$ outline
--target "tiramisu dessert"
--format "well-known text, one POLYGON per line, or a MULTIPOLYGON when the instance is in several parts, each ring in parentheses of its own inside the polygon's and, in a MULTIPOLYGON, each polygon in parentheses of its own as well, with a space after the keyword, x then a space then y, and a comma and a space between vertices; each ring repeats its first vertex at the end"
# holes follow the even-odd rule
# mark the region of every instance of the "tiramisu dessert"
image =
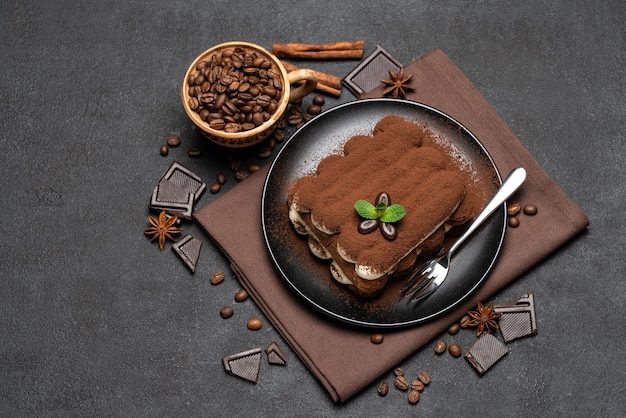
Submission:
POLYGON ((390 278, 403 277, 415 266, 419 256, 429 257, 443 249, 444 237, 453 233, 473 219, 475 211, 475 199, 468 197, 467 178, 450 155, 438 148, 433 133, 426 128, 397 116, 386 116, 377 123, 371 135, 355 135, 344 144, 343 153, 330 155, 320 161, 315 172, 297 179, 290 186, 288 198, 290 220, 297 232, 308 237, 309 248, 314 255, 330 262, 330 270, 334 279, 362 298, 372 298, 381 293, 390 278))

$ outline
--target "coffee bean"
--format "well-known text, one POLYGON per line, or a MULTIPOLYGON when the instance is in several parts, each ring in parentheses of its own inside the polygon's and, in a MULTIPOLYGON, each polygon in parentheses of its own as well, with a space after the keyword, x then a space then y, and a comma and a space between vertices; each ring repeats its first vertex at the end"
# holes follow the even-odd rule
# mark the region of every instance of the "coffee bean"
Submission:
POLYGON ((394 383, 395 387, 403 391, 407 391, 409 387, 409 383, 407 379, 402 375, 400 375, 395 377, 394 383))
POLYGON ((415 390, 411 390, 408 395, 408 402, 412 404, 417 404, 419 401, 421 396, 419 391, 415 390))
POLYGON ((240 170, 239 170, 235 173, 235 177, 238 181, 242 181, 248 178, 249 176, 249 175, 246 171, 240 170))
POLYGON ((312 102, 315 105, 319 106, 323 106, 325 102, 325 98, 323 96, 317 95, 313 97, 312 102))
POLYGON ((520 224, 519 218, 516 217, 516 216, 512 216, 508 218, 507 222, 509 227, 513 228, 517 228, 520 224))
POLYGON ((416 379, 412 381, 410 387, 413 390, 420 391, 420 392, 424 390, 425 386, 425 385, 421 380, 417 379, 416 379))
POLYGON ((209 189, 210 191, 210 193, 215 194, 219 193, 221 190, 221 186, 220 184, 216 182, 211 184, 209 189))
POLYGON ((222 173, 221 173, 217 175, 217 181, 220 185, 224 185, 225 184, 227 180, 226 176, 222 173))
POLYGON ((418 380, 419 380, 426 385, 428 385, 431 381, 431 376, 425 371, 420 371, 418 374, 418 380))
POLYGON ((532 205, 528 204, 523 207, 523 213, 526 215, 533 216, 537 214, 538 212, 538 208, 534 205, 532 205))
POLYGON ((459 323, 454 323, 447 330, 449 334, 454 335, 459 332, 460 328, 460 327, 459 323))
POLYGON ((394 375, 396 376, 400 376, 404 375, 404 371, 403 368, 399 367, 398 367, 394 369, 394 375))
POLYGON ((251 330, 257 330, 261 328, 262 327, 262 323, 261 319, 257 318, 251 318, 247 323, 247 328, 251 330))
POLYGON ((234 308, 231 306, 225 306, 221 308, 220 312, 220 316, 225 319, 230 318, 234 313, 234 308))
POLYGON ((253 173, 260 170, 260 168, 261 168, 259 164, 250 164, 248 167, 248 171, 251 173, 253 173))
POLYGON ((448 348, 449 353, 454 357, 459 357, 462 353, 462 349, 460 345, 456 343, 452 343, 448 348))
POLYGON ((248 291, 241 289, 243 290, 239 290, 235 295, 235 301, 240 302, 241 302, 245 301, 248 297, 249 296, 247 292, 248 291))
POLYGON ((443 354, 447 349, 447 345, 446 341, 442 340, 439 340, 436 344, 434 350, 436 354, 443 354))
POLYGON ((236 172, 241 169, 242 161, 238 159, 233 159, 230 164, 230 169, 234 172, 236 172))
POLYGON ((509 216, 513 216, 517 215, 520 212, 521 208, 521 204, 518 202, 516 202, 509 205, 508 205, 507 209, 507 213, 509 216))
POLYGON ((258 157, 263 159, 268 158, 271 156, 272 152, 271 148, 267 147, 260 147, 257 152, 257 155, 258 157))
POLYGON ((169 152, 169 148, 167 144, 165 144, 160 147, 160 154, 163 156, 167 156, 169 152))
POLYGON ((167 140, 167 144, 171 147, 175 147, 181 144, 181 140, 179 135, 177 135, 173 134, 173 135, 168 136, 167 140))
POLYGON ((470 326, 469 323, 471 320, 471 319, 468 315, 464 315, 459 322, 460 327, 464 329, 469 327, 470 326))
POLYGON ((309 105, 307 108, 307 113, 311 115, 316 115, 322 112, 320 111, 322 110, 320 106, 316 105, 312 104, 314 105, 309 105))
POLYGON ((220 284, 224 279, 225 277, 225 273, 222 271, 216 271, 211 275, 210 279, 210 283, 214 285, 220 284))
POLYGON ((377 387, 377 393, 381 396, 385 396, 388 394, 389 388, 388 383, 383 381, 379 383, 377 387))
POLYGON ((193 147, 188 150, 188 156, 194 158, 199 157, 202 155, 202 151, 200 148, 196 147, 193 147))
POLYGON ((382 343, 384 339, 384 335, 379 333, 371 335, 370 339, 372 343, 376 344, 380 344, 382 343))

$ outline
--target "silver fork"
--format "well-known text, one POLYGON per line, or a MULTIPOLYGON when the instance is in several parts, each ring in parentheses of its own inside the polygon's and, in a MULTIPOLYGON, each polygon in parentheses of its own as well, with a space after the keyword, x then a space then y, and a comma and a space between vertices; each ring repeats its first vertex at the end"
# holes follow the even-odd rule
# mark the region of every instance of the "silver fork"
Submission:
POLYGON ((453 254, 472 233, 499 207, 521 186, 526 177, 526 172, 524 168, 518 167, 510 173, 492 198, 475 219, 466 231, 451 247, 444 255, 437 257, 430 261, 420 268, 411 273, 403 287, 400 290, 402 297, 411 297, 411 302, 416 302, 425 298, 435 292, 444 281, 449 271, 451 258, 453 254))

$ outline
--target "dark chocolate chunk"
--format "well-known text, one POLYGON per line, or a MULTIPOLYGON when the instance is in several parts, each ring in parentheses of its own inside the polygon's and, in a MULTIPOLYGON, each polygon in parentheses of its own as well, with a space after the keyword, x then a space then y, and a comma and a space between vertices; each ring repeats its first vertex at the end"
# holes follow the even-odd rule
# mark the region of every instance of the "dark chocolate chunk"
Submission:
POLYGON ((196 265, 198 260, 202 244, 202 241, 195 238, 190 235, 186 235, 174 244, 173 243, 172 249, 181 259, 185 263, 192 273, 195 272, 196 265))
POLYGON ((154 190, 149 204, 149 208, 157 211, 164 210, 167 214, 176 216, 183 219, 191 219, 195 197, 193 194, 184 192, 174 185, 168 180, 161 180, 154 190), (185 196, 185 201, 181 202, 181 196, 185 196))
POLYGON ((534 294, 529 292, 517 300, 494 305, 493 311, 501 313, 498 323, 501 333, 505 342, 508 342, 520 338, 537 334, 537 326, 534 299, 534 294))
POLYGON ((343 84, 359 99, 363 94, 372 90, 380 84, 381 80, 389 77, 388 71, 397 72, 404 66, 381 46, 377 44, 375 50, 365 58, 349 73, 343 78, 343 84))
POLYGON ((200 179, 200 177, 179 163, 174 161, 163 176, 161 180, 166 179, 170 181, 186 192, 194 195, 194 203, 198 200, 206 188, 206 184, 200 179))
POLYGON ((222 359, 224 368, 227 373, 231 375, 252 383, 257 383, 259 374, 262 348, 257 348, 228 356, 227 356, 222 359))
POLYGON ((170 166, 163 176, 162 176, 151 197, 149 208, 156 210, 162 210, 171 215, 175 215, 184 219, 190 219, 192 214, 194 205, 206 188, 206 184, 195 174, 179 163, 175 161, 170 166))
POLYGON ((282 365, 286 365, 286 358, 284 354, 276 342, 271 342, 265 350, 267 355, 268 361, 271 364, 282 365))
POLYGON ((479 375, 482 375, 501 358, 509 352, 509 349, 499 340, 491 334, 486 333, 480 336, 465 355, 465 357, 479 375))

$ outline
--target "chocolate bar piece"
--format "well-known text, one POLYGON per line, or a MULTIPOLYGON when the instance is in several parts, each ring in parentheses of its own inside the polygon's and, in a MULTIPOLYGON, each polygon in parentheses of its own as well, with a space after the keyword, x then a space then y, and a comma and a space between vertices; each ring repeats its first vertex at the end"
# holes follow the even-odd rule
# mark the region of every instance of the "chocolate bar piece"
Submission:
POLYGON ((174 244, 173 243, 172 249, 181 259, 185 263, 192 273, 194 273, 199 256, 202 244, 202 241, 198 240, 190 235, 186 235, 174 244))
POLYGON ((483 375, 489 368, 510 351, 500 340, 488 333, 480 336, 465 355, 465 357, 479 375, 483 375))
POLYGON ((195 199, 194 203, 198 200, 206 188, 206 184, 202 181, 200 177, 187 168, 175 161, 174 161, 163 176, 161 180, 166 179, 168 180, 186 192, 193 194, 195 199))
POLYGON ((353 70, 344 77, 343 84, 359 99, 363 94, 372 90, 380 84, 381 80, 389 77, 389 71, 397 72, 404 66, 386 50, 381 46, 377 44, 375 50, 358 64, 353 70))
POLYGON ((271 364, 282 365, 286 365, 286 358, 284 354, 276 342, 272 342, 265 350, 267 355, 268 361, 271 364))
POLYGON ((228 356, 227 356, 222 359, 224 368, 227 373, 246 381, 256 384, 258 380, 261 358, 262 349, 259 347, 257 348, 228 356))
POLYGON ((508 342, 520 338, 537 334, 537 326, 535 310, 534 295, 531 291, 517 300, 495 305, 493 311, 501 313, 498 323, 501 333, 505 342, 508 342))
POLYGON ((179 163, 174 161, 159 181, 152 194, 149 207, 155 210, 162 210, 171 215, 175 215, 184 219, 191 219, 193 208, 195 203, 206 189, 206 184, 194 173, 179 163))

